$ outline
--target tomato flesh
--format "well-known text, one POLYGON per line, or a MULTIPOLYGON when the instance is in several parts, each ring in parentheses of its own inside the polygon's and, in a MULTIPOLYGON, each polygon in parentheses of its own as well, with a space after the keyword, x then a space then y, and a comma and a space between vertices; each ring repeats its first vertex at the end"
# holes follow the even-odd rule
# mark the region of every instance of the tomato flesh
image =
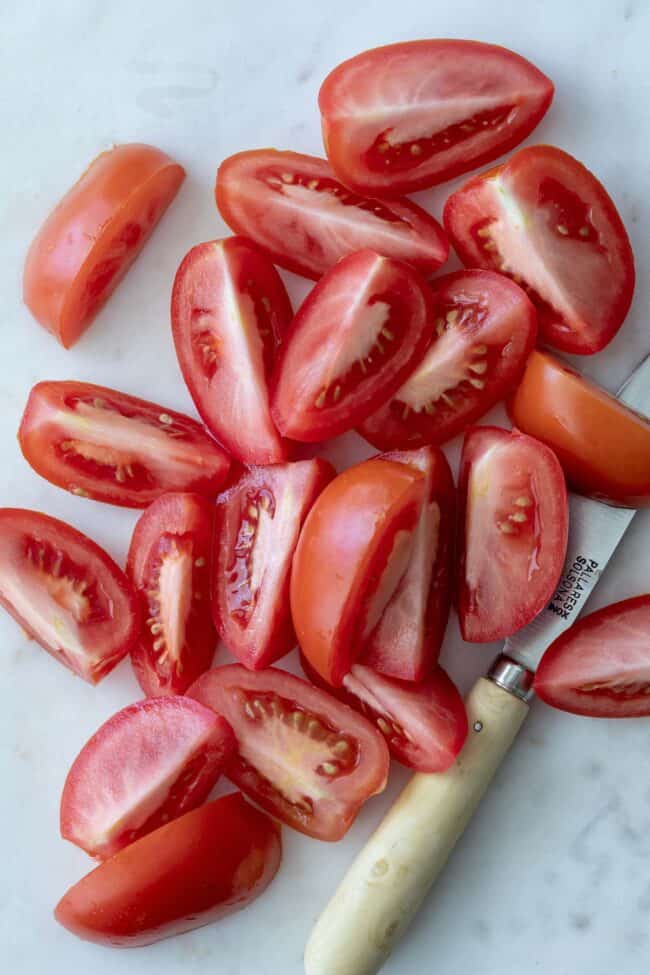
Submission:
POLYGON ((213 669, 201 677, 187 693, 226 718, 234 730, 239 746, 238 754, 226 765, 225 774, 259 805, 278 819, 302 833, 327 841, 338 840, 347 832, 363 803, 371 796, 383 790, 387 781, 389 758, 384 740, 370 723, 323 691, 292 675, 273 668, 253 674, 237 664, 213 669))
POLYGON ((353 193, 337 179, 326 160, 293 152, 266 149, 239 153, 226 159, 218 169, 215 200, 223 218, 235 232, 254 239, 278 265, 316 280, 349 253, 368 247, 375 249, 386 256, 406 261, 425 274, 430 274, 446 261, 450 249, 440 224, 419 206, 405 199, 392 200, 388 203, 353 193))
POLYGON ((61 799, 60 821, 62 837, 79 846, 92 856, 104 859, 167 822, 200 805, 207 797, 218 778, 227 759, 235 750, 235 737, 226 721, 198 703, 182 697, 150 698, 124 708, 107 721, 86 744, 75 760, 67 776, 61 799))
POLYGON ((272 414, 278 428, 285 436, 302 441, 318 441, 343 433, 372 413, 399 387, 425 351, 432 337, 431 298, 427 284, 408 266, 366 249, 344 258, 320 280, 298 311, 286 337, 273 381, 272 414))
POLYGON ((229 469, 229 458, 195 421, 184 415, 114 390, 84 382, 39 382, 31 391, 18 434, 23 455, 35 471, 52 483, 76 495, 127 507, 144 507, 166 491, 193 491, 215 496, 229 469))
POLYGON ((489 642, 507 637, 523 627, 537 615, 552 596, 564 565, 568 533, 568 508, 565 482, 559 463, 551 450, 531 437, 493 427, 477 427, 468 431, 464 441, 460 475, 461 517, 463 540, 458 582, 458 614, 463 638, 471 642, 489 642))
POLYGON ((111 671, 132 648, 140 630, 140 615, 136 596, 127 578, 106 552, 84 535, 65 523, 35 511, 5 508, 0 510, 0 602, 26 632, 56 659, 89 683, 96 684, 111 671))

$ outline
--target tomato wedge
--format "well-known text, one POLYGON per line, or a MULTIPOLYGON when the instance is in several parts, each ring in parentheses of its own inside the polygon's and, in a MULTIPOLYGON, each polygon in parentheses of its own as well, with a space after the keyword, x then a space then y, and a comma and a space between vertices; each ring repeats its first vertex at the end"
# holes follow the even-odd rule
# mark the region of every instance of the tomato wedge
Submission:
POLYGON ((464 744, 468 730, 467 717, 463 701, 455 685, 442 668, 436 667, 427 680, 417 684, 389 678, 364 665, 355 664, 344 679, 342 687, 333 689, 326 684, 302 654, 301 663, 307 676, 317 686, 327 688, 340 700, 368 718, 385 737, 391 756, 406 767, 423 772, 432 773, 444 771, 451 766, 464 744))
POLYGON ((374 629, 408 566, 426 492, 426 480, 421 472, 409 466, 378 458, 353 466, 334 479, 324 490, 307 516, 293 560, 290 595, 292 616, 299 645, 311 665, 328 683, 339 686, 374 629))
POLYGON ((368 721, 323 691, 288 673, 274 668, 252 674, 238 664, 213 669, 202 676, 190 690, 190 695, 224 716, 232 726, 239 744, 239 752, 226 766, 225 774, 259 805, 278 819, 302 833, 322 840, 336 841, 346 834, 365 800, 385 789, 390 757, 383 738, 368 721))
POLYGON ((89 683, 96 684, 112 670, 131 649, 138 636, 141 620, 136 596, 126 576, 104 550, 70 525, 41 513, 24 509, 2 508, 0 512, 0 603, 29 635, 57 660, 89 683))
POLYGON ((455 529, 455 490, 449 465, 442 451, 430 446, 418 450, 387 453, 385 459, 406 464, 423 473, 426 484, 426 492, 414 537, 411 557, 405 572, 368 641, 362 655, 362 662, 382 674, 408 681, 423 681, 430 675, 439 654, 448 619, 451 595, 451 567, 455 529))
POLYGON ((235 751, 235 738, 227 722, 197 702, 184 697, 149 698, 124 708, 102 725, 80 752, 69 771, 62 793, 60 815, 61 835, 93 856, 104 859, 167 822, 200 805, 207 797, 218 778, 227 759, 235 751))
POLYGON ((212 593, 212 608, 215 625, 223 641, 237 659, 252 671, 266 667, 294 648, 296 640, 290 616, 289 583, 292 559, 306 515, 319 494, 336 473, 326 460, 313 459, 282 465, 253 468, 245 473, 236 484, 220 497, 217 505, 212 593))
POLYGON ((434 340, 415 369, 391 399, 359 426, 360 434, 379 449, 401 448, 429 443, 441 444, 455 436, 478 419, 510 391, 522 374, 527 357, 534 345, 537 330, 535 309, 523 290, 503 276, 489 271, 460 271, 438 279, 433 284, 434 317, 436 326, 434 340))
POLYGON ((33 316, 67 348, 73 345, 88 327, 124 276, 176 194, 185 176, 184 170, 162 151, 148 145, 123 144, 99 155, 50 214, 33 241, 25 262, 23 282, 23 297, 33 316))
POLYGON ((140 839, 99 866, 70 889, 56 906, 55 915, 58 922, 81 939, 113 947, 134 947, 144 945, 206 925, 246 906, 264 891, 276 874, 281 858, 281 840, 279 830, 267 816, 247 803, 239 793, 233 793, 194 810, 140 839))
POLYGON ((214 496, 225 479, 229 466, 229 458, 197 422, 182 414, 117 391, 87 383, 46 381, 38 383, 31 391, 18 434, 22 454, 35 471, 50 482, 79 496, 127 507, 142 508, 167 491, 191 491, 214 496))
POLYGON ((234 231, 255 240, 277 264, 305 277, 317 279, 348 253, 370 247, 389 257, 405 260, 428 276, 448 259, 449 245, 441 225, 422 208, 405 199, 396 199, 388 203, 352 193, 336 177, 326 160, 293 152, 263 149, 238 153, 225 160, 219 167, 215 193, 218 208, 223 218, 234 231))
POLYGON ((530 62, 503 47, 472 41, 449 39, 437 39, 398 43, 366 51, 340 64, 326 77, 319 94, 324 143, 330 163, 341 180, 354 191, 383 196, 423 189, 483 165, 516 146, 533 130, 548 109, 555 91, 552 82, 530 62))
POLYGON ((233 456, 248 464, 276 463, 286 459, 287 451, 271 419, 267 383, 271 375, 280 341, 292 318, 292 309, 285 287, 269 258, 252 242, 239 237, 196 245, 185 257, 176 274, 171 301, 172 330, 179 364, 197 409, 208 428, 233 456))
POLYGON ((493 427, 477 427, 468 431, 464 441, 460 472, 461 518, 463 541, 458 582, 458 612, 463 639, 481 643, 505 638, 523 627, 537 615, 552 596, 564 565, 568 533, 568 506, 565 482, 558 460, 550 449, 530 436, 493 427))
POLYGON ((217 642, 210 609, 210 581, 214 512, 214 502, 199 495, 188 493, 171 493, 162 496, 152 503, 136 524, 128 555, 127 572, 140 596, 145 624, 131 655, 134 672, 145 694, 151 697, 183 693, 211 664, 217 642))
POLYGON ((444 213, 445 226, 464 265, 471 267, 493 268, 511 276, 525 289, 537 307, 541 341, 567 353, 592 354, 604 348, 614 338, 629 309, 634 288, 634 259, 628 235, 611 198, 596 177, 572 156, 552 146, 536 146, 520 150, 503 165, 473 178, 447 200, 444 213))
POLYGON ((573 490, 616 505, 638 508, 650 506, 650 420, 633 411, 603 389, 582 376, 563 362, 538 349, 529 358, 522 381, 509 402, 509 413, 518 428, 544 442, 555 451, 573 490))
POLYGON ((318 282, 301 306, 287 334, 273 380, 272 413, 277 427, 285 436, 302 441, 318 441, 332 437, 352 428, 372 413, 399 388, 424 353, 432 338, 433 324, 430 292, 425 281, 406 264, 382 256, 374 251, 363 250, 344 258, 318 282))

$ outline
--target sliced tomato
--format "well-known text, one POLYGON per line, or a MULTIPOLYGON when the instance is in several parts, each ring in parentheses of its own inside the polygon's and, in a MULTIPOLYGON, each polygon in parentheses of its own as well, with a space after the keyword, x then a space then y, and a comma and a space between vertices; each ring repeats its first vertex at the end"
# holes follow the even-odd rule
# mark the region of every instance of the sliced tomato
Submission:
POLYGON ((230 459, 197 422, 180 413, 117 391, 87 383, 46 381, 38 383, 31 391, 21 423, 18 436, 23 455, 36 472, 52 483, 78 496, 128 507, 142 508, 167 491, 193 491, 214 497, 227 476, 230 459))
POLYGON ((254 468, 246 472, 237 483, 220 497, 217 505, 214 564, 212 583, 212 608, 215 624, 223 641, 238 660, 253 671, 266 667, 294 648, 296 641, 290 614, 289 585, 292 559, 305 517, 319 494, 335 474, 333 467, 325 460, 313 459, 288 464, 254 468))
POLYGON ((534 684, 535 691, 544 702, 558 709, 585 716, 611 718, 650 716, 650 593, 611 604, 582 618, 554 641, 545 653, 536 673, 534 684))
POLYGON ((254 673, 237 664, 212 669, 201 677, 187 693, 226 718, 235 732, 240 750, 226 766, 225 774, 259 805, 284 823, 305 834, 322 840, 336 841, 347 832, 365 801, 385 788, 390 757, 383 738, 368 721, 323 691, 286 672, 273 668, 254 673))
POLYGON ((2 508, 0 512, 0 602, 26 632, 56 659, 89 683, 96 684, 111 671, 132 648, 138 636, 141 619, 136 595, 128 579, 108 554, 90 539, 69 525, 39 512, 23 509, 2 508))
POLYGON ((124 708, 104 723, 82 749, 68 773, 61 798, 60 817, 61 835, 93 856, 104 859, 167 822, 200 805, 207 797, 218 778, 226 761, 235 752, 235 738, 227 722, 209 709, 185 697, 149 698, 124 708))
POLYGON ((264 891, 276 874, 281 858, 281 840, 278 828, 267 816, 247 803, 239 793, 233 793, 202 806, 141 838, 99 866, 67 891, 54 910, 58 922, 81 939, 113 947, 132 947, 144 945, 206 925, 246 906, 264 891))
POLYGON ((431 295, 425 281, 406 264, 382 256, 374 251, 363 250, 344 258, 318 282, 299 309, 287 335, 273 380, 272 413, 277 427, 285 436, 302 441, 318 441, 332 437, 352 428, 372 413, 397 390, 424 353, 432 337, 431 295))
POLYGON ((214 503, 206 498, 192 493, 171 493, 162 496, 152 503, 137 523, 132 537, 127 563, 127 573, 139 594, 146 623, 131 654, 134 671, 145 694, 151 697, 183 693, 211 664, 217 640, 210 609, 210 583, 214 514, 214 503))
POLYGON ((245 463, 261 464, 276 463, 286 459, 287 450, 271 419, 267 384, 274 366, 280 341, 292 318, 292 309, 284 284, 269 258, 252 242, 240 236, 197 245, 185 257, 176 274, 171 301, 172 330, 179 364, 197 409, 209 429, 234 457, 245 463))
POLYGON ((326 77, 319 94, 324 143, 330 163, 341 180, 355 191, 383 196, 423 189, 483 165, 515 147, 533 130, 549 108, 554 92, 553 82, 528 61, 503 47, 472 41, 449 39, 438 39, 398 43, 366 51, 340 64, 326 77))
POLYGON ((339 686, 379 621, 408 566, 426 492, 426 480, 421 472, 409 466, 378 458, 353 466, 334 479, 324 490, 307 516, 293 561, 290 592, 292 617, 300 647, 312 666, 328 683, 339 686))
POLYGON ((572 490, 612 504, 637 508, 650 506, 650 420, 633 411, 603 389, 582 376, 563 362, 537 349, 529 358, 522 380, 509 402, 509 412, 517 427, 547 444, 557 455, 572 490))
POLYGON ((425 476, 426 491, 413 541, 411 556, 405 572, 369 638, 362 655, 362 662, 382 674, 408 681, 423 681, 430 675, 439 654, 448 619, 451 595, 451 567, 455 529, 455 490, 449 465, 442 451, 431 447, 385 454, 385 459, 408 465, 425 476))
POLYGON ((25 262, 23 282, 23 298, 35 318, 67 348, 74 344, 92 321, 124 276, 176 194, 185 176, 184 170, 162 151, 148 145, 126 144, 114 147, 98 156, 50 214, 33 241, 25 262))
POLYGON ((530 622, 543 608, 553 595, 564 564, 568 533, 568 504, 564 477, 555 454, 539 441, 515 431, 511 433, 495 427, 477 427, 468 431, 464 441, 460 472, 461 520, 463 540, 458 583, 458 612, 463 638, 471 642, 489 642, 509 636, 530 622))
POLYGON ((578 160, 553 146, 536 146, 520 150, 503 165, 473 178, 448 199, 444 213, 445 225, 465 266, 492 268, 512 277, 525 289, 537 307, 540 340, 567 353, 590 354, 601 350, 614 338, 629 309, 634 288, 634 259, 628 235, 614 204, 601 183, 578 160))
POLYGON ((219 167, 215 192, 217 204, 223 218, 234 231, 254 239, 278 265, 310 278, 317 279, 348 253, 370 247, 387 256, 407 261, 425 274, 430 274, 448 259, 449 245, 441 225, 422 208, 405 199, 392 200, 388 203, 352 193, 336 177, 326 160, 293 152, 264 149, 238 153, 225 160, 219 167))
POLYGON ((433 287, 434 315, 436 330, 432 343, 409 377, 388 402, 359 426, 360 434, 379 449, 415 447, 428 443, 441 444, 455 436, 483 415, 512 389, 522 374, 527 357, 534 345, 537 330, 535 309, 523 290, 502 275, 486 271, 461 271, 435 280, 433 287))

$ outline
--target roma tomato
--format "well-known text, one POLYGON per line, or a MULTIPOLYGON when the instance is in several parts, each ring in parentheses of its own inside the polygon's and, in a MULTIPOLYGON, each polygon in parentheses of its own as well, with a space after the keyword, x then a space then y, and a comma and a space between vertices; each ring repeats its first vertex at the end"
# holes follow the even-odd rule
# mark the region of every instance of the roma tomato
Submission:
POLYGON ((650 716, 650 595, 641 595, 603 608, 584 617, 557 638, 544 655, 535 676, 534 689, 540 698, 553 707, 579 715, 609 718, 650 716))
POLYGON ((288 464, 254 468, 246 472, 237 483, 220 497, 217 504, 212 583, 212 609, 216 627, 223 641, 237 659, 252 671, 266 667, 294 648, 296 640, 290 616, 289 583, 292 560, 304 519, 319 494, 336 473, 328 461, 313 459, 288 464))
POLYGON ((235 751, 235 738, 227 722, 209 709, 185 697, 149 698, 124 708, 102 725, 77 756, 67 776, 61 799, 60 817, 61 835, 93 856, 104 859, 160 826, 200 805, 207 797, 219 776, 227 759, 235 751))
POLYGON ((126 576, 105 551, 80 532, 63 522, 36 511, 6 508, 0 510, 0 602, 26 632, 56 659, 89 683, 96 684, 113 669, 132 648, 138 636, 141 618, 136 596, 126 576))
POLYGON ((177 192, 185 176, 184 170, 163 152, 149 145, 127 144, 118 146, 98 156, 50 214, 32 243, 25 262, 23 282, 24 301, 36 319, 67 348, 75 343, 118 285, 177 192))
POLYGON ((352 193, 335 176, 326 160, 293 152, 264 149, 238 153, 225 160, 217 171, 216 202, 223 218, 234 231, 254 239, 280 266, 309 278, 317 279, 347 254, 365 248, 372 248, 387 256, 407 261, 428 276, 448 259, 449 245, 440 224, 422 208, 403 198, 388 203, 352 193))
POLYGON ((509 636, 530 622, 552 597, 564 564, 568 533, 568 508, 565 481, 558 460, 549 448, 531 437, 493 427, 476 427, 467 432, 463 447, 460 476, 462 550, 458 577, 458 612, 463 639, 472 642, 489 642, 509 636))
POLYGON ((114 390, 86 383, 46 381, 33 386, 18 433, 22 453, 36 472, 52 483, 77 495, 122 506, 142 508, 167 491, 191 491, 214 496, 224 481, 229 468, 229 458, 197 422, 182 414, 114 390))
POLYGON ((601 350, 612 340, 628 312, 634 288, 634 259, 628 236, 615 206, 602 184, 575 158, 552 146, 536 146, 520 150, 501 166, 473 178, 447 200, 444 213, 445 225, 465 266, 501 270, 523 286, 537 307, 540 341, 568 353, 590 354, 601 350))
MULTIPOLYGON (((443 669, 437 666, 426 680, 417 684, 385 677, 367 666, 356 663, 345 677, 341 688, 329 689, 339 700, 358 711, 374 723, 386 740, 391 756, 400 763, 417 771, 431 773, 444 771, 451 766, 464 744, 468 730, 467 717, 463 701, 456 687, 443 669)), ((327 687, 325 683, 302 654, 301 663, 306 674, 316 686, 327 687)))
POLYGON ((330 163, 341 180, 355 191, 383 196, 423 189, 480 166, 516 146, 533 130, 550 106, 554 90, 552 82, 527 60, 504 48, 474 41, 441 39, 399 43, 366 51, 340 64, 326 77, 319 94, 324 143, 330 163))
POLYGON ((58 922, 81 939, 113 947, 134 947, 144 945, 206 925, 246 906, 264 891, 276 874, 281 858, 281 840, 278 828, 267 816, 247 803, 239 793, 233 793, 202 806, 143 837, 102 864, 68 890, 54 911, 58 922))
POLYGON ((391 399, 359 426, 360 434, 379 449, 415 447, 428 443, 442 444, 476 421, 511 390, 522 374, 527 357, 534 345, 537 330, 535 309, 523 290, 502 275, 486 271, 460 271, 438 279, 432 284, 436 335, 424 356, 411 374, 391 399))
POLYGON ((522 381, 509 402, 509 412, 517 427, 547 444, 557 455, 572 489, 615 505, 637 508, 650 506, 650 420, 638 414, 601 388, 583 377, 563 362, 538 349, 530 356, 522 381))
POLYGON ((410 560, 403 576, 370 636, 362 655, 362 662, 382 674, 408 681, 423 681, 430 675, 439 654, 448 619, 451 594, 451 567, 455 529, 455 490, 449 465, 442 451, 430 446, 418 450, 387 453, 384 459, 405 464, 423 473, 426 483, 424 500, 415 532, 410 560))
POLYGON ((361 653, 363 646, 379 621, 408 566, 426 492, 426 480, 422 473, 409 466, 378 458, 351 467, 333 480, 324 490, 307 516, 293 561, 290 595, 292 616, 299 645, 311 665, 328 683, 338 686, 361 653))
POLYGON ((291 306, 285 287, 269 258, 252 242, 240 237, 196 245, 185 257, 176 274, 171 301, 172 330, 179 364, 196 407, 207 427, 234 457, 247 464, 276 463, 286 459, 287 451, 271 419, 267 384, 275 362, 280 341, 292 318, 291 306))
POLYGON ((127 561, 127 572, 140 596, 145 624, 131 653, 131 660, 137 679, 145 694, 151 697, 183 693, 212 663, 216 642, 210 607, 210 581, 215 503, 205 497, 189 493, 171 493, 160 496, 141 516, 133 533, 127 561))
POLYGON ((433 326, 430 291, 425 281, 407 265, 365 249, 344 258, 318 282, 299 309, 286 337, 273 381, 272 414, 278 428, 285 436, 302 441, 320 441, 349 430, 372 413, 398 389, 424 353, 431 339, 433 326))
POLYGON ((274 668, 252 674, 239 664, 213 669, 202 676, 189 691, 190 696, 225 716, 235 732, 240 750, 226 766, 225 774, 266 811, 298 831, 322 840, 336 841, 346 833, 366 800, 385 788, 389 764, 388 750, 382 737, 368 721, 323 691, 288 673, 274 668))

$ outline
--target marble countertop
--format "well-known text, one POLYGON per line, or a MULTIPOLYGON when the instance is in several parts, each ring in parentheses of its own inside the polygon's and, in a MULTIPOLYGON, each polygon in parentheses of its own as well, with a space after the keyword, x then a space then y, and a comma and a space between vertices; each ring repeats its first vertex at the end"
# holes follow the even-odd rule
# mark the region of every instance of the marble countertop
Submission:
MULTIPOLYGON (((557 84, 556 102, 532 139, 558 144, 578 156, 602 178, 619 206, 635 247, 639 280, 630 319, 605 353, 579 363, 584 371, 614 390, 650 347, 648 328, 650 248, 648 190, 650 4, 636 0, 468 0, 330 1, 324 4, 147 0, 34 0, 2 5, 0 122, 2 127, 0 226, 0 291, 3 301, 0 335, 0 504, 37 507, 71 522, 123 559, 137 514, 74 498, 39 479, 22 459, 14 437, 29 388, 40 378, 95 380, 192 413, 174 356, 168 322, 168 296, 176 265, 192 244, 226 233, 211 198, 215 169, 222 158, 239 149, 271 145, 321 152, 316 96, 321 79, 339 60, 380 43, 429 36, 471 37, 504 44, 535 61, 557 84), (22 263, 30 238, 52 205, 100 150, 123 141, 146 141, 164 148, 186 166, 189 175, 177 201, 124 283, 82 341, 67 353, 31 320, 19 297, 22 263)), ((537 704, 510 758, 408 937, 385 968, 386 975, 456 975, 460 972, 637 975, 647 971, 650 954, 650 777, 647 766, 649 721, 599 722, 562 715, 537 704)), ((79 942, 54 923, 51 910, 63 891, 91 867, 84 854, 58 837, 58 801, 66 770, 82 744, 104 719, 139 695, 127 662, 94 691, 53 663, 0 613, 0 960, 11 975, 60 975, 87 970, 99 975, 220 972, 224 975, 301 975, 304 940, 347 865, 407 777, 396 768, 387 793, 369 803, 344 842, 324 845, 285 830, 284 866, 271 889, 248 910, 212 926, 142 950, 116 952, 79 942)), ((650 589, 650 512, 639 514, 589 605, 594 607, 650 589)), ((491 648, 465 646, 451 621, 442 661, 465 689, 491 660, 491 648)), ((371 452, 352 435, 332 445, 329 455, 340 462, 371 452)), ((419 196, 437 215, 453 184, 419 196)), ((306 283, 287 275, 295 298, 306 293, 306 283)))

